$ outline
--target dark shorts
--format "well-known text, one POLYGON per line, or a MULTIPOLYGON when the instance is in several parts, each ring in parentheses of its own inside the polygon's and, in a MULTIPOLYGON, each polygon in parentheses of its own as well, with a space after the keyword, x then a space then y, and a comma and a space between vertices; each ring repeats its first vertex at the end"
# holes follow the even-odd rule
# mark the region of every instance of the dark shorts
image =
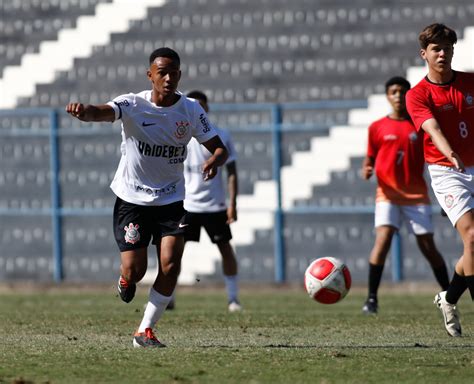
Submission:
POLYGON ((177 202, 162 206, 143 206, 129 203, 117 197, 114 208, 113 223, 115 238, 121 252, 147 247, 153 236, 153 243, 158 244, 162 237, 172 235, 184 235, 186 227, 185 222, 186 211, 184 210, 182 201, 177 202))
POLYGON ((197 213, 187 212, 186 217, 186 222, 188 225, 185 234, 185 241, 194 241, 199 242, 201 226, 204 227, 210 238, 212 243, 225 243, 232 239, 230 227, 226 222, 227 220, 227 215, 226 211, 218 211, 220 212, 204 213, 197 213))

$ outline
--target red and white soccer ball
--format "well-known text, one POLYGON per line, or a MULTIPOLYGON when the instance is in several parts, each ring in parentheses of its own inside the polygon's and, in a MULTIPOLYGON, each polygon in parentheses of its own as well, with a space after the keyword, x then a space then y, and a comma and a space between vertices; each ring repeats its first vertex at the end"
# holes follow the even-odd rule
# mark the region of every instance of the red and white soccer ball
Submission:
POLYGON ((316 301, 325 304, 333 304, 343 299, 349 291, 351 286, 351 276, 348 267, 339 259, 332 257, 322 257, 313 261, 306 270, 304 280, 306 290, 310 297, 316 301))

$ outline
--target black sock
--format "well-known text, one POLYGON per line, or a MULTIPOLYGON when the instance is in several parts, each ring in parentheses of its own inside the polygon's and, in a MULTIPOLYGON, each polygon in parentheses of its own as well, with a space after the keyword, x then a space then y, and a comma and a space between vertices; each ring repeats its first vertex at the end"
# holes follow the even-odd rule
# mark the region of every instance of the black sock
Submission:
POLYGON ((450 284, 447 290, 446 297, 446 301, 451 304, 456 304, 459 299, 464 292, 467 288, 467 282, 464 276, 458 275, 455 271, 454 274, 450 284))
POLYGON ((434 274, 437 281, 441 287, 443 291, 447 290, 449 286, 449 281, 448 272, 445 264, 442 264, 444 265, 434 268, 433 269, 434 274))
POLYGON ((369 264, 369 299, 371 298, 377 300, 377 294, 381 279, 384 267, 384 265, 374 265, 370 263, 369 264))
POLYGON ((468 275, 470 276, 465 276, 465 278, 466 284, 469 290, 471 295, 471 298, 474 302, 474 275, 468 275))

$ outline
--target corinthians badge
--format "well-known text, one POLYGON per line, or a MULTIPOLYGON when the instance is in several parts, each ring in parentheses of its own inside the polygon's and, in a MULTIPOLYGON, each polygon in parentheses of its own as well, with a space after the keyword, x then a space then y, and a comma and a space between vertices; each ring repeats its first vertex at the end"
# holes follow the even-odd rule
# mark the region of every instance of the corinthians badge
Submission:
POLYGON ((135 224, 131 223, 129 225, 124 227, 125 232, 126 232, 124 237, 127 244, 128 243, 134 244, 137 243, 140 239, 140 234, 138 230, 139 226, 138 224, 134 225, 135 224))
POLYGON ((453 205, 454 203, 454 199, 453 195, 449 194, 447 195, 445 195, 445 201, 446 207, 450 209, 453 205))
POLYGON ((190 124, 188 122, 182 121, 180 121, 175 123, 177 127, 175 134, 176 138, 181 139, 186 135, 190 124))

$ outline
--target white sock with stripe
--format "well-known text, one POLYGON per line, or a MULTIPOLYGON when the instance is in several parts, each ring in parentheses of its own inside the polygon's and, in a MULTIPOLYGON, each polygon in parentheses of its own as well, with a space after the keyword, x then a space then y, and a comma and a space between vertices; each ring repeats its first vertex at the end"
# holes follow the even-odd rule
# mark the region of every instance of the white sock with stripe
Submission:
POLYGON ((143 318, 138 329, 140 333, 144 332, 146 328, 153 328, 157 322, 164 312, 172 296, 165 296, 159 293, 151 286, 149 297, 149 301, 147 305, 144 313, 143 318))

